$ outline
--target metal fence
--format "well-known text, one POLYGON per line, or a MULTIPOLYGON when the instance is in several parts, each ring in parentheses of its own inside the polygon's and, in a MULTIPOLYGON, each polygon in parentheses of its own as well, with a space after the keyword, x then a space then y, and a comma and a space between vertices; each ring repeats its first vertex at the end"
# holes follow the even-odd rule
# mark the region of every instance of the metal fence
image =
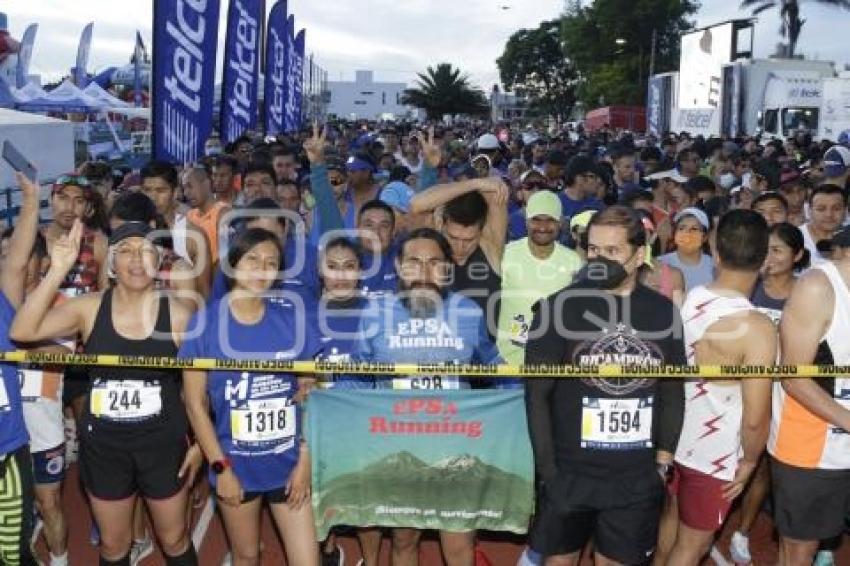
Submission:
MULTIPOLYGON (((22 195, 20 187, 15 186, 0 189, 0 217, 6 227, 14 226, 15 220, 20 212, 20 208, 22 195)), ((39 217, 41 223, 46 223, 52 221, 52 211, 50 207, 50 196, 52 185, 55 179, 48 179, 46 180, 39 180, 40 186, 40 195, 39 217)))

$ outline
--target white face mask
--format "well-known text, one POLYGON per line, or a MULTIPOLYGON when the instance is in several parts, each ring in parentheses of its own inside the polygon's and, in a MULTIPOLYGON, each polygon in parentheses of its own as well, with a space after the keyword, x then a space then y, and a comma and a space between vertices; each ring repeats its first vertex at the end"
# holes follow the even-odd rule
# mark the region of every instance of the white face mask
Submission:
POLYGON ((732 173, 725 173, 719 177, 719 181, 720 185, 725 189, 730 189, 734 185, 735 181, 735 175, 732 173))

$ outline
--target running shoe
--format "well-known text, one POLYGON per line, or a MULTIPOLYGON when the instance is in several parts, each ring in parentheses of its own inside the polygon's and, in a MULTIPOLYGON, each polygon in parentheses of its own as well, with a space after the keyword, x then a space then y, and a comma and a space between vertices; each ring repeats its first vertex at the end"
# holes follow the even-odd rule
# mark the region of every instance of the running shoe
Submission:
POLYGON ((832 551, 819 551, 817 554, 813 563, 813 566, 835 566, 834 556, 832 551))
POLYGON ((345 566, 345 555, 343 549, 338 545, 336 545, 334 551, 329 554, 322 551, 321 558, 321 566, 345 566))
POLYGON ((752 560, 752 558, 749 547, 749 538, 738 531, 735 531, 731 537, 730 548, 730 554, 732 559, 736 564, 743 565, 749 564, 752 560))
POLYGON ((137 566, 143 559, 152 554, 154 550, 154 546, 152 538, 149 536, 142 540, 134 540, 131 547, 130 554, 130 562, 131 566, 137 566))

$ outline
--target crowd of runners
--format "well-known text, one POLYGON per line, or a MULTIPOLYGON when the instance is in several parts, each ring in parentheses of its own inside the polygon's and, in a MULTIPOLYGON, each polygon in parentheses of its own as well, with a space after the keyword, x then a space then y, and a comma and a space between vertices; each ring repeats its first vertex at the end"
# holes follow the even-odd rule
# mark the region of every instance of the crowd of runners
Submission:
MULTIPOLYGON (((0 349, 174 357, 393 362, 625 364, 825 364, 850 365, 850 233, 848 211, 850 144, 818 142, 802 131, 789 140, 711 139, 671 133, 659 138, 606 129, 595 133, 520 125, 338 122, 275 138, 247 135, 226 146, 210 138, 204 159, 194 164, 151 163, 120 177, 103 163, 90 163, 54 181, 44 224, 37 185, 18 175, 22 198, 19 216, 0 241, 0 349)), ((77 461, 102 565, 135 566, 158 545, 168 566, 198 565, 188 523, 196 493, 210 487, 224 524, 233 566, 261 564, 260 511, 267 504, 291 565, 343 564, 335 535, 318 542, 311 508, 311 451, 302 434, 302 405, 313 389, 523 389, 537 479, 536 508, 522 562, 550 566, 577 565, 583 553, 598 564, 697 565, 708 555, 733 506, 741 507, 728 553, 738 564, 751 562, 748 533, 764 508, 778 533, 783 566, 830 564, 850 511, 850 377, 696 380, 580 378, 470 379, 453 375, 373 376, 93 367, 46 367, 5 363, 0 384, 0 565, 37 564, 31 544, 43 536, 52 566, 81 563, 68 553, 68 509, 63 509, 61 493, 67 467, 77 461)), ((420 530, 354 527, 365 566, 377 566, 383 537, 388 534, 393 565, 417 565, 420 530)), ((476 532, 439 532, 446 565, 474 565, 476 532)))

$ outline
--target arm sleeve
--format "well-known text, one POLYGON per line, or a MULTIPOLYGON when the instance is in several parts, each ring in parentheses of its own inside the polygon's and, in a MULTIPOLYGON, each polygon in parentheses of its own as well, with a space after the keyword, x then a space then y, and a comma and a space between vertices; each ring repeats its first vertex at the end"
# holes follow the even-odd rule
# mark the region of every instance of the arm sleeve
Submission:
POLYGON ((342 230, 344 227, 344 222, 338 206, 335 201, 332 188, 328 180, 328 170, 326 165, 322 164, 314 164, 311 168, 310 177, 312 193, 316 202, 316 207, 313 214, 318 214, 322 233, 334 230, 342 230))
MULTIPOLYGON (((683 380, 678 378, 659 379, 658 410, 658 422, 655 428, 655 449, 675 453, 683 425, 685 401, 683 380)), ((667 363, 674 365, 687 365, 687 358, 685 352, 681 319, 678 315, 678 309, 674 308, 673 322, 671 326, 674 330, 673 334, 665 340, 668 359, 667 363)))
MULTIPOLYGON (((554 477, 557 472, 552 434, 551 411, 551 399, 555 386, 555 380, 546 378, 526 379, 525 392, 526 410, 529 430, 537 472, 544 482, 554 477)), ((558 346, 559 338, 551 329, 556 325, 551 324, 550 317, 542 316, 543 311, 551 314, 550 305, 545 300, 535 305, 530 337, 526 344, 525 364, 558 363, 558 352, 563 352, 563 346, 558 346), (548 330, 541 334, 539 330, 543 324, 548 324, 548 330)))
POLYGON ((421 192, 437 184, 438 178, 438 174, 437 169, 424 162, 419 177, 418 186, 415 192, 421 192))

